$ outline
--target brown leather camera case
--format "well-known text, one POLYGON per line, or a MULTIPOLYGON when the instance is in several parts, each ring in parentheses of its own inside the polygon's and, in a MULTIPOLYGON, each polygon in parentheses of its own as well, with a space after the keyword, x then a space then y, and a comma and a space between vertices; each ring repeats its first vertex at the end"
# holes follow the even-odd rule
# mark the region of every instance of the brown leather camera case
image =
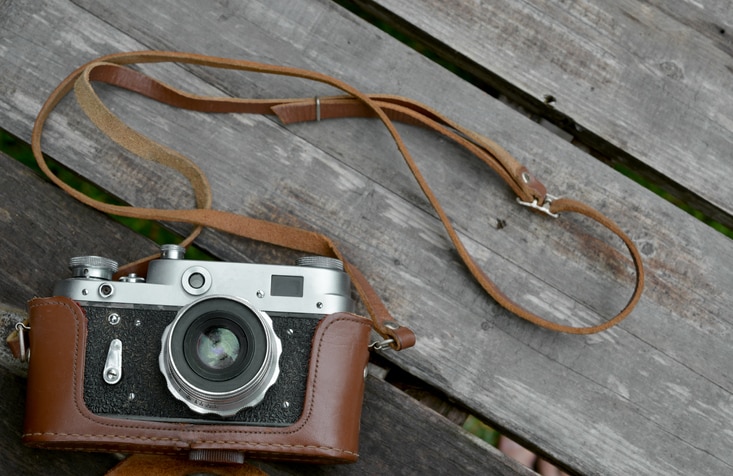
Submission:
POLYGON ((192 452, 197 458, 216 459, 238 454, 256 458, 332 463, 354 462, 358 457, 358 438, 364 387, 364 370, 368 360, 368 342, 371 324, 368 319, 348 313, 338 313, 327 316, 320 322, 313 339, 303 414, 295 424, 287 427, 269 427, 178 423, 103 417, 89 411, 83 401, 83 381, 87 328, 87 320, 82 309, 71 299, 65 297, 36 298, 29 303, 31 360, 29 368, 25 424, 23 441, 30 446, 49 448, 129 453, 184 454, 192 452))

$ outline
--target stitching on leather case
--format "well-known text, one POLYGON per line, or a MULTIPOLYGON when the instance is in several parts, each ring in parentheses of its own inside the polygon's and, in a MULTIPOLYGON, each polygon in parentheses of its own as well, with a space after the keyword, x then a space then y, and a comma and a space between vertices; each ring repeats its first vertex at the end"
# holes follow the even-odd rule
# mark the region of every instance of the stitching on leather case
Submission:
MULTIPOLYGON (((298 449, 314 449, 331 450, 358 456, 358 453, 339 448, 324 446, 283 444, 260 442, 229 440, 187 440, 176 437, 157 437, 131 436, 112 434, 82 434, 50 432, 23 433, 23 437, 40 436, 81 437, 101 437, 144 442, 161 441, 182 442, 188 444, 216 444, 255 447, 268 447, 298 449)), ((80 309, 69 306, 66 302, 55 300, 33 301, 29 306, 31 310, 38 307, 61 305, 72 313, 75 323, 75 330, 73 378, 74 386, 74 404, 79 415, 96 424, 114 428, 121 428, 147 430, 151 428, 132 425, 116 424, 102 421, 84 406, 79 404, 77 390, 79 385, 78 374, 78 366, 80 350, 80 309)), ((345 315, 332 320, 322 331, 317 350, 314 377, 313 381, 309 389, 310 402, 307 415, 301 419, 297 427, 290 427, 285 431, 274 433, 291 434, 301 430, 309 421, 315 402, 315 391, 323 345, 323 339, 331 326, 342 321, 350 321, 362 326, 371 327, 370 322, 364 318, 354 315, 345 315)), ((266 433, 261 431, 233 430, 228 433, 234 433, 254 435, 266 433)), ((156 427, 151 429, 158 431, 175 432, 179 430, 162 427, 156 427)), ((205 433, 212 433, 218 431, 202 429, 197 431, 205 433)))

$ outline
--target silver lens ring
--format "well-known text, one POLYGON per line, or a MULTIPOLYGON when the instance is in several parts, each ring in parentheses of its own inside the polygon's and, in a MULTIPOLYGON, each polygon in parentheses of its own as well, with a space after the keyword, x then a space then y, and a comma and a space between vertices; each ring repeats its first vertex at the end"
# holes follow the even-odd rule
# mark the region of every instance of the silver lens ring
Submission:
POLYGON ((282 352, 281 342, 273 330, 272 321, 266 313, 257 309, 244 299, 231 296, 209 296, 195 301, 180 309, 174 319, 163 332, 159 365, 172 395, 183 402, 193 411, 202 414, 211 413, 226 417, 233 415, 244 408, 255 406, 261 402, 269 388, 276 382, 279 375, 279 359, 282 352))

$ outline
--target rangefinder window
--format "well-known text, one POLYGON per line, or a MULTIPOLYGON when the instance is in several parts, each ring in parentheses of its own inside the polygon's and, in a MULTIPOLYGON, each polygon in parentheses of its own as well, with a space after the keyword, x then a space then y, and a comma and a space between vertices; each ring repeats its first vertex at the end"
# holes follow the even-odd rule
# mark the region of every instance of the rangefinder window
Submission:
POLYGON ((272 275, 271 280, 271 288, 270 292, 272 296, 291 297, 303 297, 303 290, 304 278, 300 276, 272 275))

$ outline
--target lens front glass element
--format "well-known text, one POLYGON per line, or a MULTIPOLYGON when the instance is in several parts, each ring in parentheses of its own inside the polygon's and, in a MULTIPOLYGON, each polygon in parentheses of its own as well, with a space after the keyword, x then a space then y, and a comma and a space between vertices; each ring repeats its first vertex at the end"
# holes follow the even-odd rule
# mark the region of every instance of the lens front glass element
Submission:
MULTIPOLYGON (((179 367, 184 377, 190 382, 205 390, 220 391, 233 388, 228 382, 239 385, 232 380, 240 376, 247 381, 255 377, 265 363, 268 343, 267 331, 254 312, 247 308, 234 308, 225 301, 213 301, 204 306, 193 307, 185 314, 173 335, 174 339, 182 335, 180 351, 184 360, 179 367)), ((174 360, 180 353, 174 350, 174 360)))
POLYGON ((240 342, 235 333, 226 328, 220 327, 210 327, 199 335, 197 342, 196 355, 199 360, 205 367, 216 370, 224 369, 231 366, 236 360, 240 350, 240 342))

